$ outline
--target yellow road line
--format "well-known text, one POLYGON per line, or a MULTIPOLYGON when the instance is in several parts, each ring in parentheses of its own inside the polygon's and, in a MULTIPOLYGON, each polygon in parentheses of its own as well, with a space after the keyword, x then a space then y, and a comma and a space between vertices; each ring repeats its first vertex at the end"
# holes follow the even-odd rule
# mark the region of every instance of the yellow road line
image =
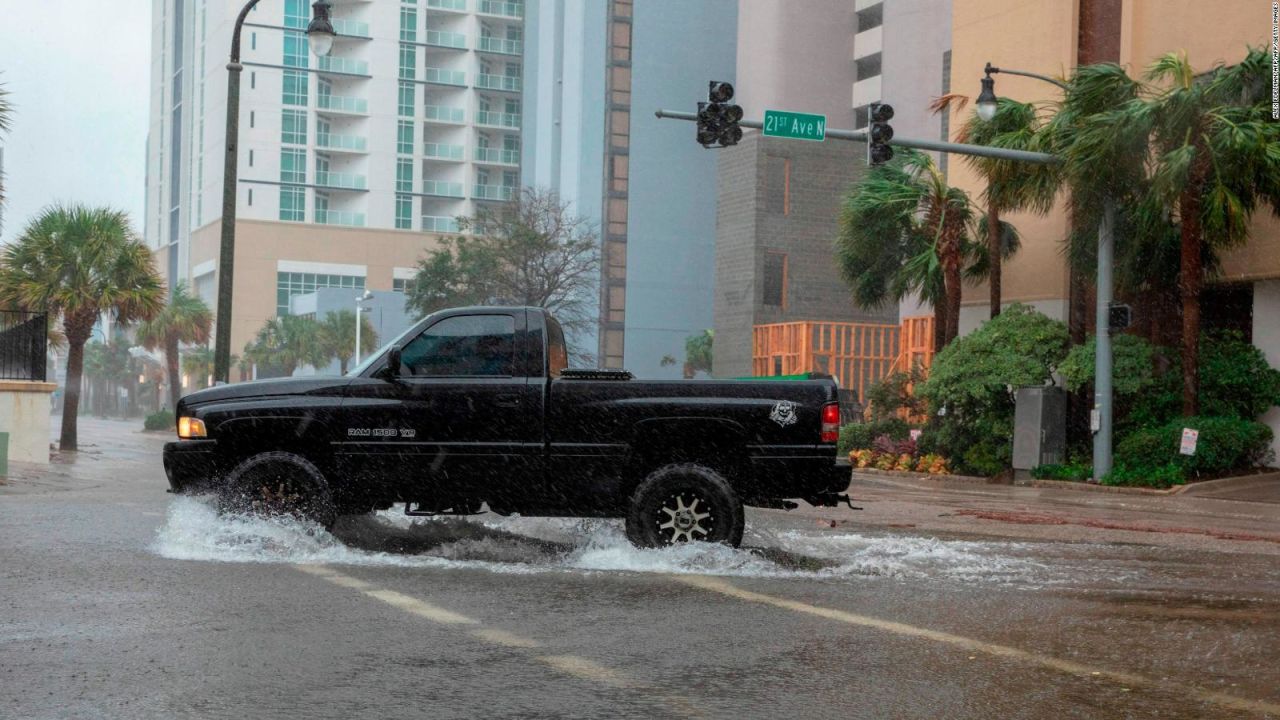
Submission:
POLYGON ((1280 704, 1243 698, 1194 686, 1156 680, 1142 675, 1096 668, 1084 664, 972 638, 810 604, 746 590, 720 579, 706 576, 674 575, 672 579, 691 586, 746 601, 759 603, 816 616, 850 625, 872 628, 900 635, 943 643, 971 651, 1015 660, 1082 677, 1102 677, 1126 687, 1157 687, 1164 690, 1189 694, 1199 700, 1242 711, 1269 714, 1280 714, 1280 704))

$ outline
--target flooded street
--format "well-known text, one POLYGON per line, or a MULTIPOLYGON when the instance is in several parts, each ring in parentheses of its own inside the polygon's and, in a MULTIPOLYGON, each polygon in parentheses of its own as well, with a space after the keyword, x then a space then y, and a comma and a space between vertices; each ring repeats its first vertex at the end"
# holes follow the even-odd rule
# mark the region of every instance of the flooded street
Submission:
POLYGON ((1231 552, 1140 543, 1043 540, 860 525, 851 510, 848 522, 831 528, 801 514, 750 510, 743 549, 693 545, 661 550, 634 549, 616 521, 495 516, 408 518, 394 510, 340 521, 331 533, 303 522, 220 516, 202 499, 169 496, 148 448, 165 437, 133 434, 115 451, 85 454, 46 483, 0 485, 0 716, 17 718, 352 717, 583 717, 1098 718, 1280 717, 1280 563, 1273 545, 1238 543, 1231 552))

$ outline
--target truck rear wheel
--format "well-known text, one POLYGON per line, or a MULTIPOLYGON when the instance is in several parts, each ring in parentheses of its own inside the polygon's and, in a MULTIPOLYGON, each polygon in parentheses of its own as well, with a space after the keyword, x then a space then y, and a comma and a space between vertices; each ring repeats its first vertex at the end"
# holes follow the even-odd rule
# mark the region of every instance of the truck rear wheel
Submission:
POLYGON ((745 524, 743 504, 728 482, 721 475, 706 467, 693 464, 681 464, 664 467, 652 473, 640 483, 630 497, 626 522, 627 538, 638 547, 661 547, 689 541, 715 542, 737 547, 741 544, 745 524))
POLYGON ((218 498, 219 511, 272 517, 289 516, 313 521, 328 529, 336 523, 337 513, 326 480, 313 463, 298 455, 286 452, 265 452, 253 456, 243 461, 230 472, 218 498))

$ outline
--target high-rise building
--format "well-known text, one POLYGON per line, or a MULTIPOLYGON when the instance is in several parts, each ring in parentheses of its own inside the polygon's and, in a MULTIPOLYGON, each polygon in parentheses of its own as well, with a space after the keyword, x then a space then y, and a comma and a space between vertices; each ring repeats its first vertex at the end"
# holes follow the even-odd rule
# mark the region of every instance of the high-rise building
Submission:
POLYGON ((656 119, 653 112, 661 108, 692 110, 705 98, 709 80, 735 80, 737 0, 541 0, 531 4, 528 20, 528 77, 524 167, 526 184, 549 187, 574 204, 577 214, 597 222, 603 243, 598 354, 601 365, 625 367, 644 377, 680 376, 686 337, 711 328, 714 267, 716 156, 695 145, 693 124, 656 119), (663 364, 668 355, 678 362, 663 364))
MULTIPOLYGON (((329 287, 383 290, 405 290, 416 262, 441 233, 457 232, 456 217, 471 215, 480 204, 510 200, 520 186, 524 2, 496 0, 336 0, 331 17, 339 35, 327 57, 312 56, 305 33, 312 11, 308 0, 265 0, 250 13, 242 34, 242 73, 232 350, 237 353, 268 317, 289 312, 291 296, 329 287)), ((217 287, 227 82, 226 62, 238 3, 203 0, 153 0, 152 99, 145 234, 170 284, 187 279, 212 306, 217 287)))

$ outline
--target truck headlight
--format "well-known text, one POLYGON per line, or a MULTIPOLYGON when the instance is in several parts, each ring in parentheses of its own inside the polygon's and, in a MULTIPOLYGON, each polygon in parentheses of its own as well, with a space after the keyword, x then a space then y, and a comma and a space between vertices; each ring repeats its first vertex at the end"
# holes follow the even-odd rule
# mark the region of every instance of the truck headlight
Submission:
POLYGON ((203 420, 196 418, 183 416, 178 419, 177 429, 179 438, 184 439, 202 438, 207 437, 207 433, 205 424, 203 420))

